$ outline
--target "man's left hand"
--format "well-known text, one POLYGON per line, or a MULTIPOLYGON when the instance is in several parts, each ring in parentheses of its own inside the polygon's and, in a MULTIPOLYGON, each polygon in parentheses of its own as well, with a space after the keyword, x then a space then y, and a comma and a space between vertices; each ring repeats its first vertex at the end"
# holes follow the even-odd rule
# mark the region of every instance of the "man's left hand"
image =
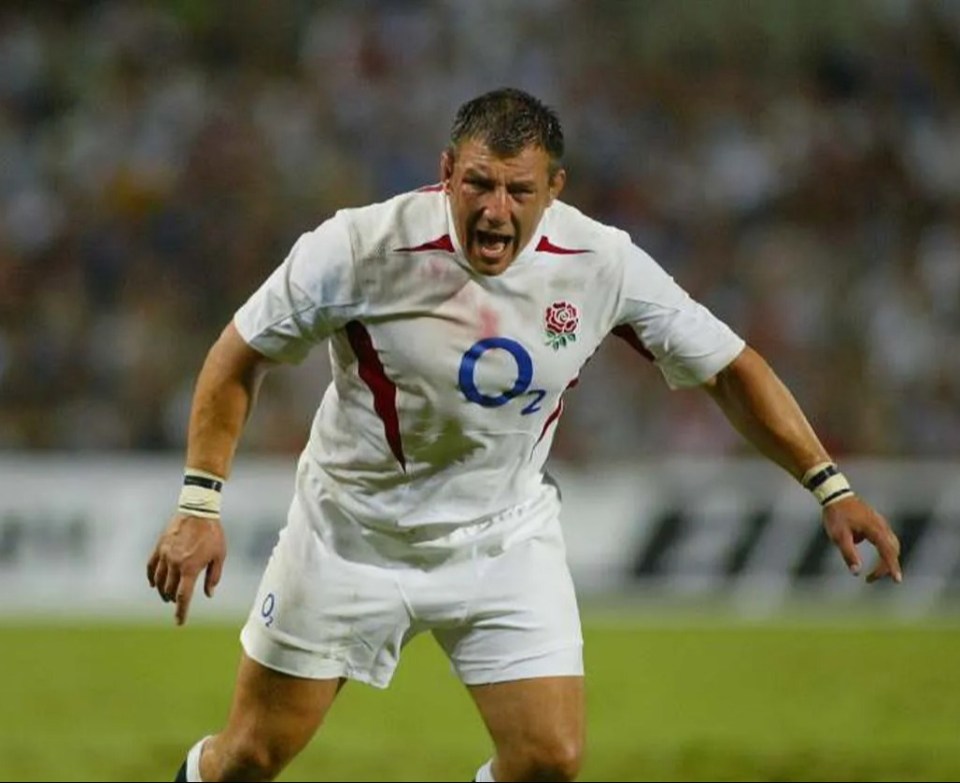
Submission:
POLYGON ((855 495, 835 502, 823 509, 823 524, 829 538, 837 547, 851 572, 857 575, 860 571, 861 561, 856 545, 865 540, 869 541, 877 550, 879 561, 867 577, 866 582, 873 582, 888 576, 898 583, 902 582, 902 570, 899 562, 900 542, 884 517, 855 495))

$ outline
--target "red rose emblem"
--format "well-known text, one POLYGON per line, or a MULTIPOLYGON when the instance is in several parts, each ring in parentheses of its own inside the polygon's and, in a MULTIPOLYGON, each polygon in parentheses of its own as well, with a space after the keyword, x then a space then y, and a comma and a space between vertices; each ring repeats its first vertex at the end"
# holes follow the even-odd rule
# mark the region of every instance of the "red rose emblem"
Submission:
POLYGON ((579 316, 577 308, 571 303, 564 301, 559 301, 552 304, 547 308, 546 315, 546 326, 548 331, 558 334, 572 334, 577 330, 579 323, 579 316))
POLYGON ((566 347, 568 343, 577 342, 576 331, 579 325, 579 313, 575 305, 566 301, 557 301, 548 307, 545 314, 545 322, 546 344, 550 346, 555 350, 566 347))

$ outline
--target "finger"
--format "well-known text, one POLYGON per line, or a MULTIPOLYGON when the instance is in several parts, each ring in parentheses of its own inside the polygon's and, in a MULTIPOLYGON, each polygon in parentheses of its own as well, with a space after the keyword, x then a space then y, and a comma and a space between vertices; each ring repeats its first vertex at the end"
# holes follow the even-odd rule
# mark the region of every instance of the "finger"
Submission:
POLYGON ((166 578, 163 584, 163 595, 165 601, 170 601, 174 599, 181 579, 180 569, 176 566, 169 566, 167 573, 166 578))
POLYGON ((902 580, 902 573, 899 561, 900 544, 896 535, 890 530, 876 544, 883 565, 884 575, 889 574, 895 582, 900 583, 902 580))
POLYGON ((164 593, 164 587, 167 577, 168 567, 165 559, 160 558, 158 562, 154 574, 153 585, 162 599, 166 600, 164 593))
POLYGON ((155 548, 148 561, 147 566, 147 578, 150 585, 152 587, 156 586, 155 577, 155 571, 159 562, 160 557, 158 548, 155 548))
POLYGON ((857 575, 860 571, 861 565, 861 561, 853 539, 853 535, 848 528, 844 528, 834 541, 839 550, 842 557, 851 573, 857 575))
POLYGON ((899 539, 885 523, 880 528, 868 532, 868 538, 877 550, 880 561, 868 577, 867 581, 872 582, 888 575, 896 582, 902 581, 902 574, 898 558, 900 550, 899 539))
POLYGON ((880 561, 866 578, 867 583, 872 583, 890 574, 890 571, 886 563, 882 559, 880 561))
POLYGON ((897 583, 901 583, 903 578, 902 573, 902 568, 899 559, 900 549, 901 549, 899 540, 895 534, 891 532, 890 537, 891 542, 890 555, 886 560, 888 566, 893 579, 897 583))
POLYGON ((223 559, 217 558, 210 563, 206 571, 204 589, 207 596, 213 598, 215 588, 219 582, 221 578, 223 567, 223 559))
POLYGON ((184 575, 181 579, 178 586, 175 597, 176 603, 175 618, 178 625, 182 625, 186 620, 195 585, 196 575, 184 575))

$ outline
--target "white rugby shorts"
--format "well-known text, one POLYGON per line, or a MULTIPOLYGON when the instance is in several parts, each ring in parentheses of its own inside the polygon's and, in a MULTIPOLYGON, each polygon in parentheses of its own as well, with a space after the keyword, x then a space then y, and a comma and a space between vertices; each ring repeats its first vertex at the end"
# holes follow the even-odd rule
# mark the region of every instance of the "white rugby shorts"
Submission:
POLYGON ((467 686, 528 678, 583 674, 582 639, 579 614, 559 522, 559 502, 554 488, 546 485, 538 499, 467 526, 427 526, 392 533, 363 527, 344 516, 324 490, 306 498, 298 486, 287 522, 271 556, 240 639, 248 656, 272 669, 307 678, 348 678, 384 688, 389 684, 404 646, 420 632, 430 630, 447 654, 456 673, 467 686))

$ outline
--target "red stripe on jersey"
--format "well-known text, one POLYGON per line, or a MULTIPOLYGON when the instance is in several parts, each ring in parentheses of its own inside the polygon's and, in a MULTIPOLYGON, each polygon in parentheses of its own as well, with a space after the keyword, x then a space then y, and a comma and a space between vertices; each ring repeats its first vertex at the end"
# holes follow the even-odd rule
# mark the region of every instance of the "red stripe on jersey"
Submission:
POLYGON ((451 238, 448 233, 438 238, 416 246, 400 248, 396 248, 395 252, 419 252, 433 250, 440 250, 451 253, 456 252, 451 238))
POLYGON ((633 329, 629 326, 624 324, 616 327, 612 330, 612 334, 626 341, 629 345, 646 358, 652 362, 656 360, 651 351, 644 345, 633 329))
POLYGON ((563 404, 563 399, 561 398, 555 408, 548 417, 545 422, 535 445, 538 445, 542 440, 551 424, 558 419, 562 413, 564 405, 563 404))
MULTIPOLYGON (((561 416, 564 407, 562 395, 556 407, 547 418, 543 426, 540 434, 535 444, 538 445, 543 438, 551 424, 561 416)), ((579 381, 579 376, 571 380, 564 391, 568 390, 578 385, 579 381)))
POLYGON ((443 183, 435 183, 437 184, 428 185, 417 188, 415 192, 439 192, 443 190, 443 183))
POLYGON ((374 409, 383 422, 386 439, 392 452, 405 471, 405 457, 403 452, 396 401, 397 387, 387 376, 368 331, 360 322, 355 320, 346 323, 346 331, 351 346, 358 360, 358 374, 371 390, 374 401, 374 409))
POLYGON ((543 252, 562 255, 580 254, 592 252, 586 249, 574 249, 566 248, 555 245, 544 235, 539 241, 535 249, 538 252, 543 252))

